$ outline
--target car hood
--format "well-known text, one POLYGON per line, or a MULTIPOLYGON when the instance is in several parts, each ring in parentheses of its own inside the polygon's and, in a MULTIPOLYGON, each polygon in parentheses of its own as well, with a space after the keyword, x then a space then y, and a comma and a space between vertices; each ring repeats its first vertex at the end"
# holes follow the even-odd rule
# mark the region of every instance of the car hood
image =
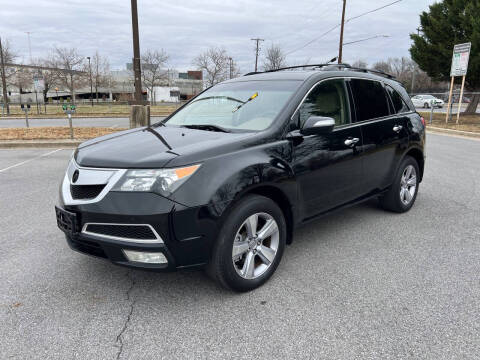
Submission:
POLYGON ((183 162, 187 164, 202 160, 207 156, 214 156, 224 153, 240 142, 251 133, 226 133, 184 128, 169 126, 162 127, 147 127, 123 131, 89 140, 80 145, 75 154, 75 160, 81 166, 89 167, 128 168, 158 168, 166 166, 171 160, 176 159, 175 164, 179 165, 183 162))

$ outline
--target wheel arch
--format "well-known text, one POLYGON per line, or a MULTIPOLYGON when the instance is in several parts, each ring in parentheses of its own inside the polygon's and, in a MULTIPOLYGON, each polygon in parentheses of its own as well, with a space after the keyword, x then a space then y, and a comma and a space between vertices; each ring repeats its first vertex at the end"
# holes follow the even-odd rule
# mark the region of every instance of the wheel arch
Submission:
POLYGON ((419 183, 420 182, 421 182, 423 178, 425 162, 423 151, 418 148, 417 149, 416 147, 408 149, 402 158, 401 161, 407 156, 411 156, 412 157, 416 160, 419 167, 420 173, 419 183))
POLYGON ((272 185, 267 185, 263 184, 249 189, 245 191, 242 195, 242 197, 250 194, 254 194, 266 197, 270 199, 276 203, 282 211, 284 215, 287 228, 287 244, 291 244, 293 240, 294 216, 294 210, 293 206, 291 202, 284 192, 279 188, 272 185))

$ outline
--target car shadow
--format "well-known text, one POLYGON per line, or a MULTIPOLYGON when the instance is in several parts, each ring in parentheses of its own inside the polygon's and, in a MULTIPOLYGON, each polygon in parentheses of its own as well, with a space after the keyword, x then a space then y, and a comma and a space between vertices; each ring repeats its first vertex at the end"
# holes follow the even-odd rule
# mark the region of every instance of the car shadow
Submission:
MULTIPOLYGON (((161 273, 153 272, 141 269, 134 269, 115 265, 103 260, 84 256, 83 267, 89 269, 89 278, 93 281, 106 282, 106 273, 110 273, 108 277, 108 282, 113 281, 124 282, 123 287, 128 288, 134 282, 135 295, 145 298, 159 298, 172 297, 178 299, 182 296, 189 296, 209 298, 221 295, 226 298, 236 295, 233 292, 223 289, 210 279, 203 269, 183 269, 178 271, 161 273)), ((285 268, 290 268, 289 264, 297 258, 311 256, 311 247, 322 246, 328 246, 339 241, 337 234, 352 225, 362 221, 365 217, 369 217, 388 214, 380 208, 377 200, 373 199, 364 203, 327 215, 303 225, 295 231, 292 245, 288 246, 284 254, 281 265, 278 270, 285 268)))

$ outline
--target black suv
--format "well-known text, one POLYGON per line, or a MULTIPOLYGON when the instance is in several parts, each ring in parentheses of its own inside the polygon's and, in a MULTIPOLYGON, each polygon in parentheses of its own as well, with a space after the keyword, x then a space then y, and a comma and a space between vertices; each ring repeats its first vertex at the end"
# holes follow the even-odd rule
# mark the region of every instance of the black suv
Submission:
POLYGON ((399 213, 408 211, 414 204, 424 168, 425 125, 402 86, 391 77, 368 70, 352 68, 346 65, 319 66, 252 74, 218 84, 206 90, 164 120, 151 126, 124 131, 87 141, 79 146, 69 164, 60 191, 60 203, 56 209, 57 221, 72 249, 109 260, 117 264, 152 270, 171 270, 198 266, 206 268, 209 274, 224 286, 239 291, 252 290, 267 281, 279 264, 286 245, 292 242, 294 229, 301 224, 337 209, 377 196, 383 208, 399 213))

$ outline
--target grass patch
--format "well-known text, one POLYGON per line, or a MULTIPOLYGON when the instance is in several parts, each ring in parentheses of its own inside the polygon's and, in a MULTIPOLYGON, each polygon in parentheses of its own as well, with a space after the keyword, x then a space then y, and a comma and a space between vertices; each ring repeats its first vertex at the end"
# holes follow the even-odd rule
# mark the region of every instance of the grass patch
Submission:
MULTIPOLYGON (((8 128, 0 129, 0 140, 47 140, 70 139, 70 127, 35 127, 33 128, 8 128)), ((126 130, 121 128, 97 127, 79 127, 73 128, 74 132, 74 139, 89 139, 119 131, 126 130)))
POLYGON ((445 121, 446 117, 446 113, 433 113, 433 120, 431 125, 430 123, 430 112, 419 112, 425 119, 427 126, 439 127, 448 129, 466 131, 472 132, 476 132, 480 133, 480 114, 472 115, 460 115, 459 125, 456 124, 456 114, 452 115, 452 119, 447 124, 445 121))

